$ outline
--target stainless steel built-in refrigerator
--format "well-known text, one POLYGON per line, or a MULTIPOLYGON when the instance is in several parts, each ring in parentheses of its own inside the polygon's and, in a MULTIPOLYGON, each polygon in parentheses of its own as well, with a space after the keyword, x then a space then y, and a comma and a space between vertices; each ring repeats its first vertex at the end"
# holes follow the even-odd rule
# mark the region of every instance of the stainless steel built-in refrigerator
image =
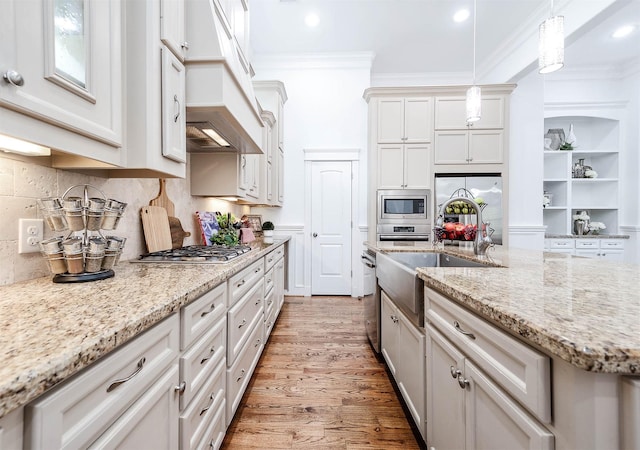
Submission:
POLYGON ((454 194, 456 190, 463 188, 467 190, 475 197, 482 197, 486 205, 482 211, 482 218, 484 223, 489 223, 491 228, 495 230, 491 238, 495 244, 502 244, 502 235, 503 231, 502 226, 503 219, 502 202, 502 180, 500 175, 490 174, 469 175, 471 174, 457 175, 436 175, 435 184, 435 199, 434 204, 435 210, 434 217, 437 217, 439 213, 439 207, 454 194))

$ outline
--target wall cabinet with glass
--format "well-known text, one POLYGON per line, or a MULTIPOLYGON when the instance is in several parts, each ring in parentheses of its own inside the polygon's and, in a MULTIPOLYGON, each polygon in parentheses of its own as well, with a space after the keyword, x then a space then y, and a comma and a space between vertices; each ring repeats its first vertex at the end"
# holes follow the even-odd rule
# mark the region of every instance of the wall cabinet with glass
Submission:
POLYGON ((3 2, 0 23, 0 132, 77 155, 113 165, 121 165, 123 138, 122 29, 121 2, 112 2, 73 0, 50 0, 26 1, 13 0, 3 2))
POLYGON ((575 234, 573 216, 582 211, 587 211, 590 222, 600 222, 606 226, 599 234, 617 234, 619 225, 619 210, 621 206, 619 180, 619 166, 620 162, 619 145, 619 121, 605 118, 581 116, 564 116, 545 119, 545 130, 561 128, 567 131, 572 123, 577 140, 573 150, 544 150, 544 187, 543 218, 547 234, 575 234))

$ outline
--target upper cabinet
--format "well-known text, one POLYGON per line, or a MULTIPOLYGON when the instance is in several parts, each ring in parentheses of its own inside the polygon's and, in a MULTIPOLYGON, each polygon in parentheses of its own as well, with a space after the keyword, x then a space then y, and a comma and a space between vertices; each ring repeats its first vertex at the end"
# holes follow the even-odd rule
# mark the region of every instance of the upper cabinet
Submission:
POLYGON ((161 24, 160 36, 163 43, 183 62, 189 47, 188 43, 185 39, 185 7, 184 0, 160 0, 161 15, 160 26, 161 24))
POLYGON ((381 98, 378 102, 377 133, 377 143, 423 143, 432 141, 433 123, 433 102, 431 97, 405 98, 399 97, 395 98, 381 98))
POLYGON ((435 141, 434 164, 441 165, 502 164, 505 144, 505 107, 506 99, 504 95, 482 95, 481 108, 481 120, 471 123, 466 123, 466 100, 464 96, 450 97, 435 97, 435 141))
POLYGON ((0 132, 112 165, 121 165, 123 139, 122 82, 121 1, 45 0, 27 1, 13 0, 3 2, 0 22, 0 132))

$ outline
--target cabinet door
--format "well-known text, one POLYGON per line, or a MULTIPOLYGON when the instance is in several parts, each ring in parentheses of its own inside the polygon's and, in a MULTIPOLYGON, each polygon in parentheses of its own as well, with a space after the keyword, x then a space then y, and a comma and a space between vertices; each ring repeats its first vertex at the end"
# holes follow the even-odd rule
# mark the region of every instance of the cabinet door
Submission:
POLYGON ((403 140, 405 143, 428 142, 432 142, 433 127, 432 102, 432 98, 406 98, 404 104, 404 131, 403 140))
POLYGON ((464 357, 454 346, 432 327, 428 326, 426 351, 427 357, 426 383, 427 389, 427 440, 429 448, 440 449, 465 449, 465 415, 464 410, 465 392, 458 383, 457 377, 464 369, 464 357))
POLYGON ((377 130, 378 134, 377 139, 377 143, 402 143, 405 136, 404 127, 404 98, 383 98, 378 100, 378 117, 377 130))
POLYGON ((94 449, 112 448, 137 450, 147 448, 172 450, 178 448, 178 399, 179 395, 176 391, 176 387, 179 383, 178 376, 178 365, 174 364, 156 383, 152 385, 138 401, 134 404, 102 435, 87 448, 94 449))
POLYGON ((377 189, 400 189, 404 188, 404 146, 401 144, 378 145, 378 164, 377 189))
POLYGON ((606 250, 602 249, 601 251, 600 249, 600 257, 603 259, 614 261, 623 262, 624 260, 624 251, 622 250, 606 250))
POLYGON ((23 408, 21 407, 0 418, 0 450, 23 450, 23 408))
POLYGON ((185 67, 173 54, 165 48, 162 48, 162 155, 168 158, 180 162, 186 162, 186 141, 185 137, 186 131, 185 84, 185 67))
POLYGON ((554 436, 500 389, 471 362, 467 359, 465 363, 464 378, 467 382, 465 407, 466 415, 466 448, 471 449, 482 448, 520 450, 550 450, 554 448, 554 436))
POLYGON ((404 187, 414 189, 429 189, 432 172, 431 167, 431 148, 430 144, 409 144, 404 146, 404 187))
POLYGON ((277 204, 282 205, 284 200, 284 153, 278 150, 277 155, 277 204))
MULTIPOLYGON (((28 1, 14 0, 2 2, 2 26, 0 30, 0 58, 2 62, 2 72, 13 70, 20 74, 24 83, 13 85, 0 78, 0 105, 116 147, 122 147, 122 83, 121 2, 88 1, 72 0, 56 2, 46 0, 28 1)), ((74 148, 66 148, 67 151, 74 152, 74 148)), ((91 157, 99 155, 83 155, 91 157)))
POLYGON ((399 322, 397 308, 393 305, 386 293, 382 290, 381 295, 381 351, 392 375, 396 378, 397 376, 398 365, 397 358, 398 320, 399 322))
POLYGON ((184 0, 161 0, 161 41, 182 61, 184 60, 186 48, 185 37, 185 9, 184 0))
POLYGON ((468 144, 469 142, 468 161, 471 164, 500 164, 503 160, 503 134, 502 130, 493 130, 489 131, 479 130, 473 130, 469 132, 468 144))
MULTIPOLYGON (((437 97, 435 101, 435 130, 460 129, 466 129, 468 125, 466 120, 466 97, 437 97)), ((482 96, 481 103, 481 119, 475 123, 469 124, 473 129, 500 129, 504 128, 504 98, 501 96, 482 96)))
POLYGON ((422 356, 425 352, 425 335, 402 314, 399 310, 397 315, 399 319, 398 326, 398 386, 404 398, 415 424, 424 438, 425 433, 425 361, 422 356))
POLYGON ((434 154, 434 164, 468 164, 468 131, 461 130, 461 131, 435 131, 434 154))

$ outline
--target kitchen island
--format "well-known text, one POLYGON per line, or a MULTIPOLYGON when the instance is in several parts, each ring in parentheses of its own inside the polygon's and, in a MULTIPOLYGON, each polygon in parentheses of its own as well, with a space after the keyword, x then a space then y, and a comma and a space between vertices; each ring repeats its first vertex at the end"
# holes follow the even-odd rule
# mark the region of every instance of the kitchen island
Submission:
POLYGON ((29 402, 66 379, 77 373, 195 300, 244 268, 286 242, 288 238, 274 239, 274 244, 252 243, 252 251, 224 264, 173 264, 120 262, 114 269, 115 277, 101 281, 82 283, 56 284, 47 277, 0 287, 0 418, 29 402))
MULTIPOLYGON (((449 345, 452 352, 462 351, 461 360, 447 364, 442 384, 457 381, 452 393, 465 392, 477 402, 481 401, 466 382, 486 363, 489 380, 500 380, 499 363, 486 356, 497 350, 480 349, 482 339, 460 337, 475 323, 492 330, 494 343, 503 335, 511 344, 529 349, 538 365, 539 382, 537 386, 541 391, 531 395, 531 386, 525 382, 525 366, 512 365, 511 378, 505 377, 507 388, 500 393, 518 407, 518 414, 531 419, 532 429, 538 433, 540 448, 594 448, 627 448, 639 445, 638 437, 640 373, 640 330, 637 325, 640 314, 640 297, 637 290, 637 281, 640 277, 640 266, 576 257, 570 255, 503 248, 498 246, 489 252, 484 262, 493 267, 418 268, 417 272, 425 287, 427 418, 429 424, 429 409, 434 407, 440 385, 428 386, 436 378, 429 366, 435 352, 449 345), (508 384, 516 379, 521 384, 510 392, 508 384), (452 330, 451 339, 443 339, 448 327, 452 330), (471 369, 461 361, 468 359, 471 369), (529 404, 533 396, 538 403, 529 404), (467 323, 457 317, 467 317, 467 323), (472 348, 465 353, 467 343, 472 348), (454 369, 461 371, 454 377, 454 369)), ((378 242, 367 246, 377 251, 435 251, 430 244, 396 245, 378 242)), ((437 250, 475 260, 471 249, 448 246, 437 250)), ((482 440, 480 431, 467 431, 467 435, 482 440)), ((436 434, 427 432, 428 445, 444 443, 430 441, 436 434)), ((474 418, 480 423, 488 414, 474 418)), ((467 414, 476 406, 467 405, 467 414)), ((448 396, 450 405, 456 401, 448 396)), ((492 429, 493 436, 501 431, 492 429)))

